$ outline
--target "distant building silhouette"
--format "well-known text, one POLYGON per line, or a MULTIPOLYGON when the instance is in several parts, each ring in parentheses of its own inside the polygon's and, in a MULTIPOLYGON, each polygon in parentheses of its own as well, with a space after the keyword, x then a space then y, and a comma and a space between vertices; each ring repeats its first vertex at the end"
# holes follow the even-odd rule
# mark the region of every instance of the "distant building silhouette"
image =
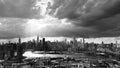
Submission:
POLYGON ((45 39, 44 37, 42 41, 43 45, 41 46, 43 46, 43 50, 46 51, 46 46, 45 39))
POLYGON ((39 36, 37 36, 37 39, 36 46, 40 45, 39 44, 39 36))
POLYGON ((18 62, 22 62, 22 57, 23 59, 22 53, 23 55, 23 49, 21 43, 21 38, 19 37, 17 48, 17 58, 18 62))
POLYGON ((15 51, 14 48, 14 44, 13 46, 9 40, 10 49, 11 47, 10 52, 10 58, 13 58, 14 56, 15 51))
POLYGON ((85 38, 83 36, 83 49, 85 46, 85 38))

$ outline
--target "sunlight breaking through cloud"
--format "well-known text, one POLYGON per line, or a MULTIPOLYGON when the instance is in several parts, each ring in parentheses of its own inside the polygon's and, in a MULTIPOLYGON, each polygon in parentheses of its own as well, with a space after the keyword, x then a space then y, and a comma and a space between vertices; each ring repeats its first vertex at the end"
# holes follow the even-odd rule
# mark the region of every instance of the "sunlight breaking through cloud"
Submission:
POLYGON ((87 37, 92 37, 96 38, 103 37, 119 37, 119 33, 120 25, 119 23, 120 19, 119 20, 120 16, 119 11, 120 11, 119 6, 120 8, 120 0, 0 0, 0 34, 1 32, 0 37, 2 39, 12 38, 23 37, 30 37, 43 34, 41 35, 48 37, 61 37, 59 36, 66 37, 71 37, 74 35, 77 37, 82 37, 83 32, 86 36, 87 37))
POLYGON ((36 5, 37 8, 40 8, 40 15, 45 16, 47 16, 48 11, 47 8, 52 5, 53 5, 53 1, 51 0, 37 0, 36 5))

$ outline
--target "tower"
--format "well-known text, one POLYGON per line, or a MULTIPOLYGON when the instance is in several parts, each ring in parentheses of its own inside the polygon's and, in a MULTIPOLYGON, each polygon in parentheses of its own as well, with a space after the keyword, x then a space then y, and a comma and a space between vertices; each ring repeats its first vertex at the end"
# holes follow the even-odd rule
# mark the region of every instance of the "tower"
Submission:
POLYGON ((43 50, 46 51, 46 48, 45 39, 44 37, 42 41, 43 45, 41 46, 43 46, 43 50))
POLYGON ((102 45, 104 45, 104 42, 102 40, 102 45))
POLYGON ((118 43, 118 41, 116 41, 115 46, 115 51, 117 51, 118 43))
POLYGON ((118 47, 118 42, 116 40, 116 47, 118 47))
POLYGON ((85 40, 83 36, 83 44, 85 44, 85 40))
POLYGON ((18 62, 22 62, 22 58, 23 50, 21 43, 21 39, 20 36, 18 40, 17 53, 17 58, 18 62))
POLYGON ((75 36, 73 36, 73 41, 71 42, 72 44, 71 48, 72 46, 72 51, 75 52, 77 52, 78 44, 75 36))
POLYGON ((65 38, 64 42, 67 43, 67 39, 65 38))
POLYGON ((83 49, 85 46, 85 38, 84 37, 82 38, 83 44, 83 49))
POLYGON ((37 36, 37 47, 39 43, 39 36, 37 36))
POLYGON ((21 38, 19 37, 18 43, 20 46, 21 42, 21 38))
POLYGON ((35 50, 38 50, 39 52, 40 48, 40 43, 39 36, 37 36, 36 47, 35 45, 35 50))
POLYGON ((10 43, 12 42, 9 41, 10 49, 10 58, 13 58, 14 56, 14 45, 10 43))
POLYGON ((77 41, 75 36, 73 36, 73 45, 76 46, 77 46, 77 41))
POLYGON ((9 46, 11 44, 10 40, 9 42, 9 46))

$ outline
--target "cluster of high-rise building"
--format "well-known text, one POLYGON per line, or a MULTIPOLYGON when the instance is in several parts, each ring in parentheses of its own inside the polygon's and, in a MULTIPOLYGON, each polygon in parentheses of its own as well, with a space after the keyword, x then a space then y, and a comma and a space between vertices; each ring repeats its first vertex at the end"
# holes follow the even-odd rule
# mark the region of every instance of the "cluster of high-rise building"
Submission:
POLYGON ((23 57, 24 59, 23 54, 24 52, 31 49, 31 50, 38 51, 46 51, 50 50, 48 46, 48 42, 45 41, 45 38, 44 38, 41 40, 40 41, 38 36, 36 41, 35 39, 34 41, 34 39, 31 41, 25 42, 21 42, 21 38, 18 38, 18 42, 16 43, 11 43, 10 41, 7 43, 1 43, 0 46, 0 59, 3 59, 7 61, 8 60, 16 60, 14 59, 18 60, 15 62, 22 62, 23 57))
POLYGON ((9 60, 13 60, 16 59, 17 61, 15 62, 22 62, 23 56, 22 57, 23 51, 23 46, 21 44, 21 39, 19 37, 18 42, 19 43, 11 43, 9 40, 9 43, 4 43, 0 44, 0 49, 1 47, 0 51, 1 55, 0 53, 0 59, 4 59, 5 61, 9 60))
POLYGON ((44 38, 40 39, 38 35, 37 37, 37 40, 34 40, 34 39, 31 41, 25 42, 21 42, 21 38, 19 38, 17 43, 11 43, 9 40, 9 43, 1 43, 0 46, 0 51, 1 49, 0 54, 1 52, 0 57, 3 59, 7 60, 15 58, 18 59, 18 62, 22 62, 21 61, 23 57, 22 54, 26 51, 32 49, 30 50, 37 51, 57 51, 61 52, 65 51, 63 52, 75 53, 77 52, 78 53, 82 51, 96 52, 98 51, 114 53, 119 52, 120 48, 118 47, 117 46, 117 41, 114 45, 114 43, 109 44, 105 44, 103 41, 101 44, 90 43, 86 43, 85 40, 85 38, 83 38, 79 41, 76 41, 78 40, 74 37, 72 38, 74 39, 68 42, 67 43, 67 39, 64 41, 53 41, 55 42, 46 41, 46 39, 44 38))

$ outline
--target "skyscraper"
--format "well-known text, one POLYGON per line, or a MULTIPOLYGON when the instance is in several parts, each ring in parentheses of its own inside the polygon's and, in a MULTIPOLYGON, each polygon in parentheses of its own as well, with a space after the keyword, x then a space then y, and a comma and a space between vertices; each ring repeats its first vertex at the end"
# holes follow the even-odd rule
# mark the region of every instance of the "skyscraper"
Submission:
POLYGON ((21 42, 21 38, 19 37, 18 43, 20 46, 21 42))
POLYGON ((116 41, 115 44, 115 51, 117 51, 118 43, 118 41, 116 41))
POLYGON ((43 45, 41 46, 43 46, 43 50, 46 51, 46 48, 45 39, 44 37, 42 41, 43 45))
POLYGON ((78 47, 77 48, 78 44, 75 36, 73 36, 73 41, 71 41, 71 48, 73 52, 76 52, 78 47))
POLYGON ((22 58, 23 50, 21 43, 21 39, 20 36, 18 40, 17 53, 17 58, 18 62, 22 62, 22 58))
POLYGON ((116 47, 118 47, 118 42, 116 40, 116 47))
POLYGON ((75 35, 73 38, 73 45, 76 46, 77 46, 77 41, 75 35))
POLYGON ((85 38, 83 36, 83 49, 85 46, 85 38))
POLYGON ((40 49, 39 46, 39 36, 37 36, 37 38, 35 46, 34 45, 35 50, 39 50, 40 49))
POLYGON ((37 47, 39 43, 39 36, 37 36, 37 47))
POLYGON ((14 45, 10 43, 12 42, 9 41, 10 49, 10 58, 13 58, 14 56, 14 51, 15 53, 14 49, 14 45))

